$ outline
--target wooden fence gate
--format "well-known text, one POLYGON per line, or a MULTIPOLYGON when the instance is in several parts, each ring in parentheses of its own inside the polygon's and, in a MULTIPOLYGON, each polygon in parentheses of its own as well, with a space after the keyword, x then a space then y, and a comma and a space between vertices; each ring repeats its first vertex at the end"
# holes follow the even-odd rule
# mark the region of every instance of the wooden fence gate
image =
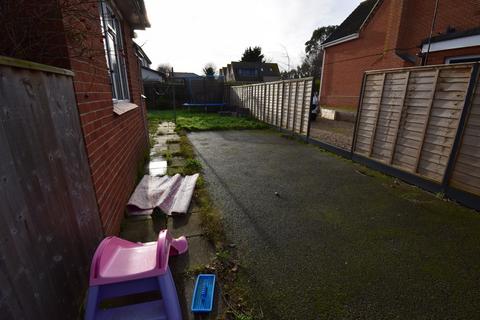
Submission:
POLYGON ((313 78, 303 78, 290 80, 271 82, 230 87, 229 104, 234 107, 247 109, 253 117, 284 130, 291 131, 292 133, 307 137, 309 129, 309 116, 312 96, 313 82, 313 78))
POLYGON ((399 175, 415 179, 420 178, 432 189, 454 194, 475 207, 479 207, 480 185, 480 91, 478 83, 478 64, 463 64, 461 65, 445 65, 374 71, 365 73, 352 150, 352 157, 361 162, 375 162, 384 167, 390 168, 399 175))

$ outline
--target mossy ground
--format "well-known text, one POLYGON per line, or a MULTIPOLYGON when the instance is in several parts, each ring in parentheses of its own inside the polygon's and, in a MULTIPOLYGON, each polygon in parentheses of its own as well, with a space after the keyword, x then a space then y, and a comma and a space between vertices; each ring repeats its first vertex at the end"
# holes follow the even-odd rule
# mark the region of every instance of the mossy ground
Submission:
POLYGON ((276 137, 267 131, 243 131, 245 132, 195 133, 188 136, 206 164, 205 170, 216 204, 222 208, 228 237, 233 237, 243 262, 241 270, 245 270, 250 300, 264 312, 267 319, 424 319, 426 314, 429 318, 442 319, 475 318, 480 303, 478 299, 480 264, 480 216, 474 211, 408 184, 311 146, 276 137), (275 191, 279 191, 280 197, 275 197, 275 191))

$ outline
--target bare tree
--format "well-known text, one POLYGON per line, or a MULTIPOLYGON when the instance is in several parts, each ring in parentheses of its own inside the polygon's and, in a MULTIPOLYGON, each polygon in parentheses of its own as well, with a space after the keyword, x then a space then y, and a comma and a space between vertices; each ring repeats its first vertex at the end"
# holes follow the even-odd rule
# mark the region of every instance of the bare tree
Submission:
POLYGON ((212 63, 207 63, 203 69, 205 76, 210 77, 214 77, 216 73, 216 66, 212 63))
POLYGON ((166 75, 166 76, 170 76, 171 72, 172 72, 173 68, 169 63, 163 63, 165 64, 161 64, 157 67, 157 71, 158 71, 166 75))

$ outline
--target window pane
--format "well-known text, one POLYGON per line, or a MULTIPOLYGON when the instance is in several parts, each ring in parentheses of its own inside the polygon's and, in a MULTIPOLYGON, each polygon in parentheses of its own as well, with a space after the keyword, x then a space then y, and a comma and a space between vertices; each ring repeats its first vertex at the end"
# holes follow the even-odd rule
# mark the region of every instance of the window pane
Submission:
POLYGON ((102 28, 102 33, 106 33, 104 44, 106 52, 107 66, 109 68, 112 85, 112 95, 114 99, 121 100, 125 100, 129 99, 129 94, 125 59, 123 51, 123 47, 120 24, 110 7, 104 3, 103 9, 103 15, 101 20, 102 28))
POLYGON ((114 35, 109 32, 107 37, 109 50, 108 55, 110 63, 110 72, 112 80, 112 91, 114 99, 121 99, 120 94, 121 94, 120 77, 119 66, 116 54, 116 47, 114 35))

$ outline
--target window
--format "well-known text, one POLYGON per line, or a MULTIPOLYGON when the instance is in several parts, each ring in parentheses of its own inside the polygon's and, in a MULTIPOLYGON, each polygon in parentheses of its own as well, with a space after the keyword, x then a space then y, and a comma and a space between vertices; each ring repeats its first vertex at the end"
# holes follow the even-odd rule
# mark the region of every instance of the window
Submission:
POLYGON ((463 56, 446 58, 445 61, 446 64, 456 64, 460 63, 479 62, 480 60, 480 55, 474 55, 470 56, 463 56))
POLYGON ((122 34, 119 20, 110 6, 102 1, 101 4, 101 20, 102 30, 104 37, 104 45, 106 54, 107 64, 110 74, 112 85, 112 89, 113 99, 118 101, 125 100, 129 100, 129 94, 125 60, 123 47, 122 34))
POLYGON ((240 76, 249 77, 256 77, 258 74, 257 69, 251 68, 240 68, 239 67, 238 72, 240 76))

